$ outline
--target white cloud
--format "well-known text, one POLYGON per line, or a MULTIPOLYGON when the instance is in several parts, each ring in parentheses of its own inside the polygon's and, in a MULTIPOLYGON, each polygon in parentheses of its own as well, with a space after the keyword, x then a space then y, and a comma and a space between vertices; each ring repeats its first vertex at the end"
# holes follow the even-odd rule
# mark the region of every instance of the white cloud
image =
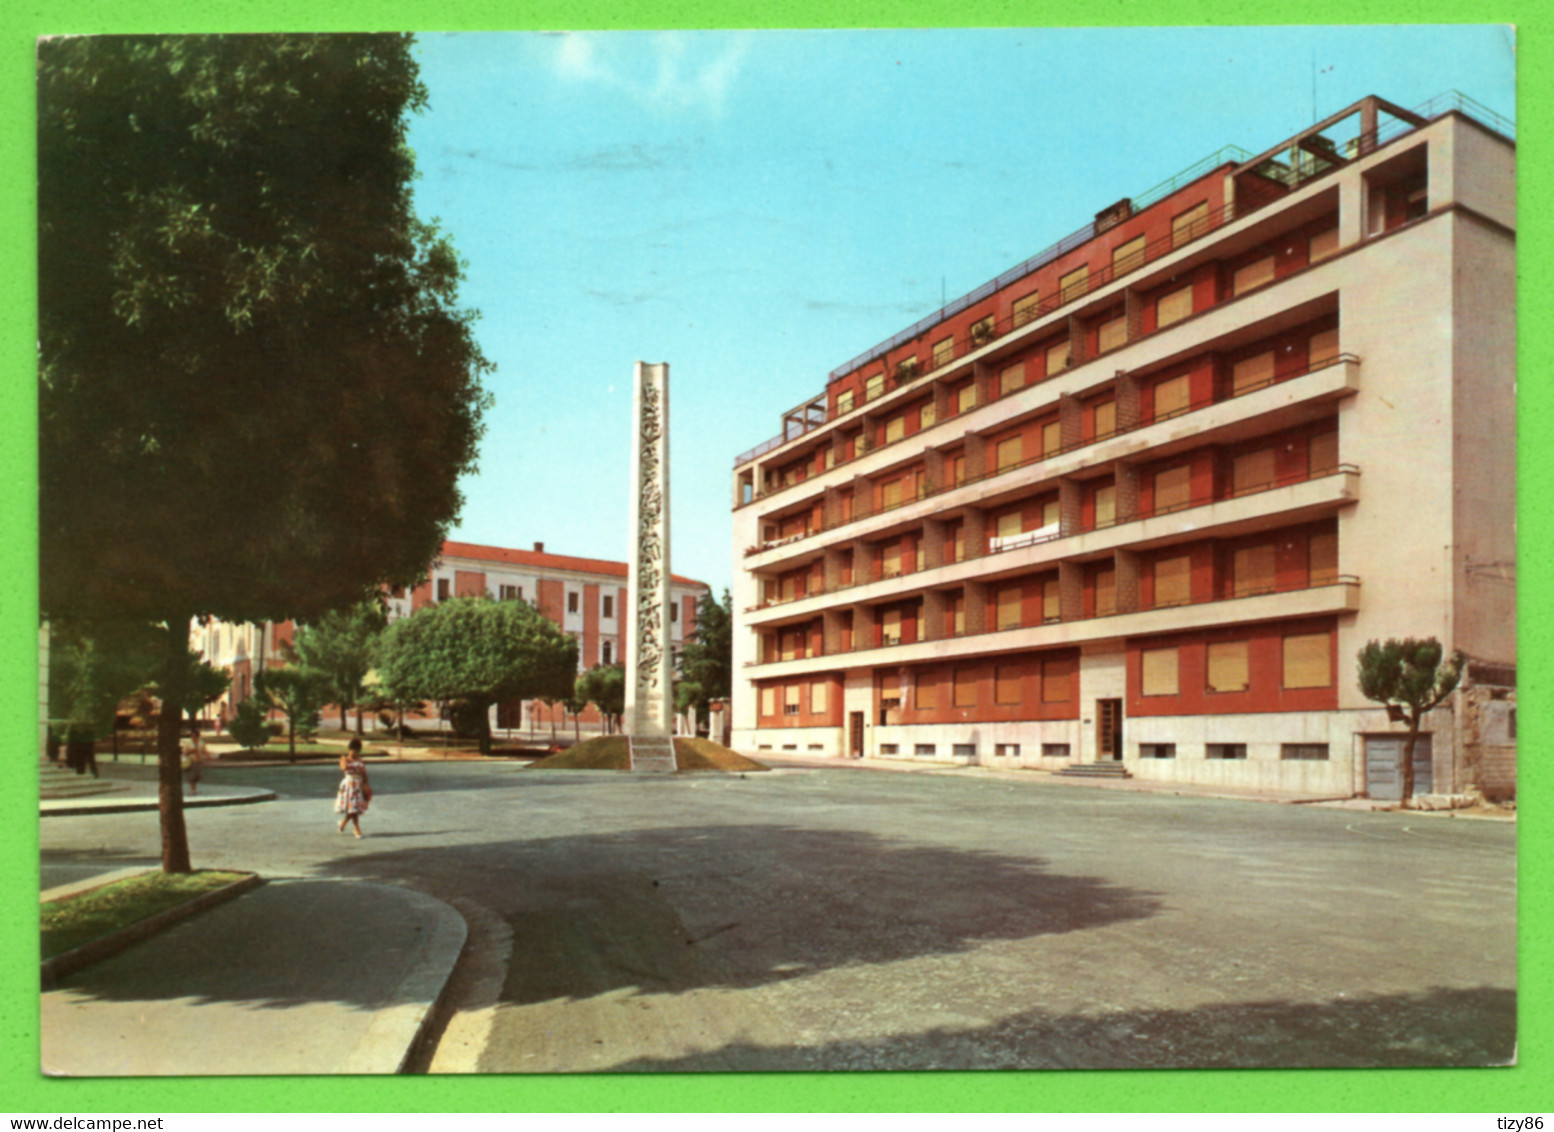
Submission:
POLYGON ((648 38, 646 55, 640 50, 641 37, 570 33, 560 36, 554 64, 557 74, 567 81, 588 82, 617 91, 654 110, 703 110, 721 117, 727 95, 737 77, 749 44, 749 36, 689 36, 678 33, 661 33, 648 38), (700 47, 717 43, 722 47, 712 58, 700 47))

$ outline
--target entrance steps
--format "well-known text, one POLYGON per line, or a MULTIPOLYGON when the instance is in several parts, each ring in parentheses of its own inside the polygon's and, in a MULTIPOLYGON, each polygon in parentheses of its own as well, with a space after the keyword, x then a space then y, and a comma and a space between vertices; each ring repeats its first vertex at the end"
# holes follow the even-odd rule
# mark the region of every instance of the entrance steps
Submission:
POLYGON ((642 773, 676 773, 677 766, 672 739, 665 736, 628 736, 631 771, 642 773))
POLYGON ((1071 764, 1055 772, 1059 776, 1110 779, 1127 779, 1132 777, 1122 762, 1114 761, 1083 764, 1071 764))

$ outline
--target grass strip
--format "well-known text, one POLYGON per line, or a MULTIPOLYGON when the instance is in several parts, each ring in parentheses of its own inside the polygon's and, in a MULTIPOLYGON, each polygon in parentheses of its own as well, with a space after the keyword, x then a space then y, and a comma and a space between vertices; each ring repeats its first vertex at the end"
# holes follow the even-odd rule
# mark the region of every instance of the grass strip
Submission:
POLYGON ((113 933, 158 913, 171 909, 211 891, 241 881, 247 874, 211 870, 185 874, 149 873, 127 879, 71 897, 42 904, 40 909, 42 957, 47 959, 113 933))

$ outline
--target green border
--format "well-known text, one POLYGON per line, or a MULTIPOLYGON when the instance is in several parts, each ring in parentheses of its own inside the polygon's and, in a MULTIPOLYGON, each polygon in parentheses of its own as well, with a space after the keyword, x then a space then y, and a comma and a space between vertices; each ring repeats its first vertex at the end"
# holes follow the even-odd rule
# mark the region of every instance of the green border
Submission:
MULTIPOLYGON (((29 933, 5 929, 13 960, 0 974, 0 1097, 19 1112, 100 1114, 291 1110, 295 1111, 846 1110, 1098 1111, 1458 1111, 1532 1113, 1554 1109, 1551 1040, 1549 827, 1521 828, 1521 1047, 1518 1067, 1492 1070, 1267 1071, 823 1074, 422 1078, 289 1079, 283 1094, 263 1078, 56 1080, 38 1076, 37 946, 29 933)), ((0 10, 0 164, 10 190, 0 211, 5 286, 0 287, 0 358, 11 378, 0 384, 0 416, 7 430, 0 454, 7 537, 0 558, 0 635, 5 663, 0 708, 22 738, 0 765, 0 794, 11 820, 1 823, 9 868, 0 884, 5 923, 28 924, 35 895, 36 833, 32 763, 36 597, 33 108, 33 38, 41 33, 100 32, 538 28, 996 26, 1073 23, 1077 7, 1057 0, 854 0, 845 7, 819 0, 762 5, 756 18, 737 0, 594 0, 513 5, 484 0, 339 0, 327 6, 312 0, 139 0, 134 5, 98 0, 52 0, 48 5, 12 3, 0 10)), ((1310 0, 1281 14, 1304 23, 1494 22, 1518 24, 1520 94, 1517 112, 1523 192, 1521 311, 1550 309, 1546 207, 1547 138, 1550 55, 1541 39, 1554 25, 1543 4, 1429 1, 1310 0)), ((1547 597, 1550 573, 1537 552, 1522 555, 1521 686, 1534 709, 1523 714, 1521 787, 1525 810, 1536 815, 1549 794, 1543 747, 1549 719, 1535 701, 1550 676, 1549 632, 1536 614, 1547 597)), ((1091 21, 1115 24, 1229 24, 1268 20, 1270 9, 1231 0, 1182 0, 1135 6, 1112 0, 1083 9, 1091 21)), ((1550 399, 1542 367, 1554 342, 1547 322, 1523 317, 1520 343, 1521 421, 1535 423, 1550 399)), ((1524 423, 1521 439, 1521 498, 1550 481, 1551 459, 1524 423)), ((1524 547, 1554 546, 1551 511, 1528 507, 1520 517, 1524 547)))

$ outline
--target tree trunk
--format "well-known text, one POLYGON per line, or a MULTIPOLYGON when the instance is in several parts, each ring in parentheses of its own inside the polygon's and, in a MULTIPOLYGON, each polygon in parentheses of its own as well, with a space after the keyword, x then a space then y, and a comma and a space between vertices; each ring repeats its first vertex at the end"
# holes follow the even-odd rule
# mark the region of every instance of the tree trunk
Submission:
POLYGON ((188 671, 187 646, 189 617, 175 614, 165 619, 168 637, 161 684, 162 701, 158 724, 158 794, 162 841, 162 866, 165 873, 192 873, 183 806, 180 741, 182 710, 178 706, 183 698, 188 671))
POLYGON ((295 734, 296 728, 295 713, 288 713, 288 728, 289 762, 296 763, 296 739, 295 734))
POLYGON ((342 733, 349 732, 348 706, 343 701, 339 705, 342 733))
POLYGON ((575 742, 580 745, 581 741, 580 734, 580 712, 578 713, 574 713, 575 742))
POLYGON ((489 705, 481 704, 479 714, 479 750, 482 755, 489 756, 491 752, 491 746, 492 742, 489 715, 489 705))
POLYGON ((359 704, 355 707, 356 715, 356 733, 359 738, 364 736, 363 716, 362 710, 359 704))
POLYGON ((1401 796, 1401 805, 1406 808, 1413 797, 1414 778, 1413 757, 1421 720, 1419 711, 1416 707, 1410 713, 1408 719, 1409 727, 1402 754, 1402 764, 1400 768, 1401 796))

